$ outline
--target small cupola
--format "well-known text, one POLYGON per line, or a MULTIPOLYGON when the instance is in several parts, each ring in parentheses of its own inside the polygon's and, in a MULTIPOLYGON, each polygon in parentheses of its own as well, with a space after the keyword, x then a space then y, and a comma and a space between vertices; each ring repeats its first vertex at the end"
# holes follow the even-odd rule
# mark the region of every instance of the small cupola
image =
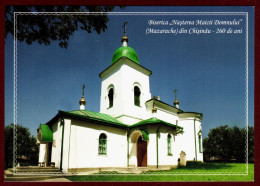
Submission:
POLYGON ((175 99, 174 103, 173 103, 176 108, 179 108, 179 101, 177 99, 177 91, 179 90, 175 89, 173 92, 175 93, 175 99))
POLYGON ((82 97, 79 102, 80 106, 80 110, 85 110, 86 101, 84 97, 84 92, 85 84, 83 84, 82 91, 83 89, 83 93, 82 97))
POLYGON ((122 46, 115 51, 112 58, 111 64, 112 64, 118 61, 120 58, 125 57, 138 64, 139 64, 139 60, 137 54, 134 49, 128 46, 128 37, 126 35, 126 26, 127 22, 124 22, 123 29, 124 27, 124 35, 121 40, 122 44, 122 46))

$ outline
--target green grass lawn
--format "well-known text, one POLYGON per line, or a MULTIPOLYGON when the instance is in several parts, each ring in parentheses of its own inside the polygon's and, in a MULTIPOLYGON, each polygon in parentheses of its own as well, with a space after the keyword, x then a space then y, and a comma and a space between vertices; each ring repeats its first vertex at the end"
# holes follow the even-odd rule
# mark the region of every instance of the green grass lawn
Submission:
POLYGON ((102 172, 98 174, 91 175, 85 176, 74 176, 68 177, 69 180, 74 181, 106 181, 123 182, 127 182, 131 181, 136 182, 144 181, 153 182, 165 182, 188 181, 254 181, 254 164, 248 164, 248 175, 246 169, 246 164, 240 163, 206 163, 190 162, 187 167, 169 170, 170 171, 153 171, 147 172, 140 174, 123 174, 115 172, 102 172))

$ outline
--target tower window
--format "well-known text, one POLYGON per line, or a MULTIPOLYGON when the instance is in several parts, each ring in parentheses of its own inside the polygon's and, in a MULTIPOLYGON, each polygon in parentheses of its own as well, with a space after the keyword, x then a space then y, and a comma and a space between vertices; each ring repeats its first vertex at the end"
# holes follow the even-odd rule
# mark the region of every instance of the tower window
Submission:
POLYGON ((135 86, 134 89, 134 103, 136 106, 140 106, 140 97, 141 93, 139 87, 135 86))
POLYGON ((171 136, 172 135, 168 134, 167 139, 167 145, 168 155, 172 155, 171 148, 171 136))
POLYGON ((202 138, 200 134, 199 137, 199 152, 202 153, 202 138))
POLYGON ((113 107, 113 103, 114 93, 114 91, 112 87, 109 91, 108 95, 109 101, 109 108, 113 107))
POLYGON ((99 144, 98 153, 101 154, 106 154, 107 150, 107 137, 103 132, 101 135, 100 133, 99 140, 99 144))

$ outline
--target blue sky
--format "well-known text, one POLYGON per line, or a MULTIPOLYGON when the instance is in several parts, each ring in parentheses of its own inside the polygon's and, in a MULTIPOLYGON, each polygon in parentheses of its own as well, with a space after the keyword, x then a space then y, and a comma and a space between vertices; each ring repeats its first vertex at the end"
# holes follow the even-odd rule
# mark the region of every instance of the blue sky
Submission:
MULTIPOLYGON (((172 105, 174 98, 173 89, 178 89, 178 99, 180 103, 180 108, 185 111, 202 112, 204 117, 202 123, 204 138, 210 129, 220 125, 224 125, 244 127, 246 118, 245 114, 246 88, 246 59, 245 16, 237 15, 230 16, 196 15, 189 16, 185 15, 158 15, 154 16, 148 15, 109 15, 108 29, 100 35, 93 33, 89 34, 82 31, 76 31, 69 41, 69 45, 67 50, 59 47, 57 42, 53 42, 48 46, 36 44, 28 45, 18 42, 17 55, 18 72, 17 123, 29 128, 32 134, 36 136, 36 131, 40 123, 46 123, 57 114, 58 110, 70 111, 79 109, 79 103, 82 93, 82 83, 86 85, 85 93, 87 102, 86 109, 99 112, 101 80, 98 75, 110 65, 114 51, 122 45, 120 41, 123 34, 122 22, 127 21, 127 35, 129 39, 128 46, 134 48, 138 55, 140 64, 153 72, 150 78, 150 87, 152 96, 159 95, 162 101, 172 105), (199 20, 197 19, 243 20, 239 26, 199 26, 198 28, 208 28, 215 30, 219 27, 227 29, 231 27, 232 29, 243 28, 243 34, 182 34, 177 35, 167 34, 146 34, 145 30, 149 28, 164 29, 170 27, 161 25, 153 26, 148 24, 148 20, 199 20)), ((250 126, 254 126, 254 11, 253 7, 127 7, 122 10, 118 8, 114 11, 127 12, 244 12, 249 12, 248 33, 248 84, 249 88, 248 99, 248 122, 250 126)), ((5 53, 5 126, 13 122, 13 39, 10 35, 6 40, 5 53)), ((195 26, 182 26, 188 29, 195 26)))

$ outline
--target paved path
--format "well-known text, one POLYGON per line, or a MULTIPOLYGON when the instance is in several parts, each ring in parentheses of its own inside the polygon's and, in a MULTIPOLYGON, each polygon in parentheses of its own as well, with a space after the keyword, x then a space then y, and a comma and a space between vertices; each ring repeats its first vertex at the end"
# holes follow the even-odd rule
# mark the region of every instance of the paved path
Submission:
POLYGON ((54 178, 52 179, 48 179, 36 181, 37 182, 72 182, 68 179, 64 178, 54 178))

